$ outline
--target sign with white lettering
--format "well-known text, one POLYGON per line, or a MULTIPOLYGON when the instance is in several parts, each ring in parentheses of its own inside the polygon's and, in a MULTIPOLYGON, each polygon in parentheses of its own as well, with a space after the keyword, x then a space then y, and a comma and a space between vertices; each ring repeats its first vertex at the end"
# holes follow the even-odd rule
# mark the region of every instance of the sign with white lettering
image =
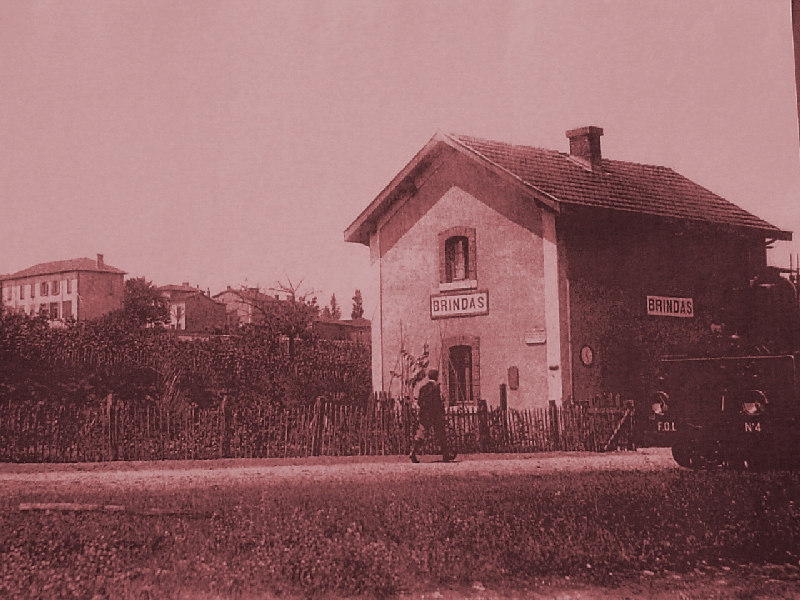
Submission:
POLYGON ((690 318, 694 316, 693 308, 693 300, 690 298, 680 298, 653 296, 647 296, 647 314, 654 316, 666 316, 673 317, 690 318))
POLYGON ((489 310, 488 291, 481 291, 477 292, 449 295, 438 295, 430 297, 430 313, 432 319, 455 317, 462 317, 482 315, 488 314, 489 310))

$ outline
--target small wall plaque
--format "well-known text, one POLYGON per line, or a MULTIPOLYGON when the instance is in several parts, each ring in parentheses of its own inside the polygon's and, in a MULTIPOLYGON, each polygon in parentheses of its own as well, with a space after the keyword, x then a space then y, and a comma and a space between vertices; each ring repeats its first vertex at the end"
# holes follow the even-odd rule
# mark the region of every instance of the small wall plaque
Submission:
POLYGON ((546 341, 546 333, 545 329, 536 329, 525 332, 525 343, 528 345, 533 345, 544 344, 546 341))
POLYGON ((592 348, 588 345, 584 345, 581 349, 580 354, 580 358, 583 365, 587 367, 592 366, 594 362, 594 352, 592 348))

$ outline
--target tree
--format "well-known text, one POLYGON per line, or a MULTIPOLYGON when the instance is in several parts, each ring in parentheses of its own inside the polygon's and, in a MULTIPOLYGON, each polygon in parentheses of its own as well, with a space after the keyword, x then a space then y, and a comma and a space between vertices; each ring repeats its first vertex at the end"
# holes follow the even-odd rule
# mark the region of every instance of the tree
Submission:
POLYGON ((128 322, 141 326, 151 324, 163 324, 169 321, 169 307, 168 302, 151 282, 147 281, 144 277, 128 279, 125 283, 122 315, 128 322))
POLYGON ((261 317, 257 326, 268 335, 273 337, 284 336, 288 337, 290 358, 294 360, 296 338, 310 337, 314 320, 319 314, 319 307, 313 290, 300 293, 301 281, 295 285, 287 276, 287 283, 278 282, 270 291, 282 293, 286 296, 286 300, 280 300, 275 297, 262 293, 244 294, 240 296, 242 300, 253 308, 261 317))
POLYGON ((356 288, 354 295, 352 299, 353 303, 351 313, 351 319, 357 319, 362 318, 364 313, 362 296, 360 290, 356 288))
POLYGON ((335 294, 332 294, 329 306, 324 307, 323 312, 323 317, 331 319, 339 320, 341 317, 341 310, 336 299, 335 294))

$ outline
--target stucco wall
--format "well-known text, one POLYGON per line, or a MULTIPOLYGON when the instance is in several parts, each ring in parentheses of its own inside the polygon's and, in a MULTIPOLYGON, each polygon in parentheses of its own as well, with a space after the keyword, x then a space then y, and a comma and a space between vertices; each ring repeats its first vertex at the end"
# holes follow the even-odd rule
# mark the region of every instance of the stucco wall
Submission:
POLYGON ((445 340, 479 338, 480 374, 480 396, 493 405, 499 404, 499 385, 507 382, 508 367, 515 366, 519 369, 519 389, 508 393, 508 406, 524 408, 547 405, 546 344, 526 345, 526 333, 545 329, 543 258, 540 209, 527 200, 529 212, 523 215, 526 227, 489 206, 507 207, 514 202, 521 202, 518 192, 493 182, 477 168, 465 169, 455 160, 438 170, 417 192, 384 221, 379 231, 381 256, 378 266, 381 292, 380 332, 373 331, 373 340, 382 354, 381 382, 373 382, 396 394, 401 384, 391 373, 399 370, 401 347, 417 357, 426 342, 429 346, 431 367, 443 369, 442 344, 445 340), (476 229, 477 290, 487 290, 489 295, 489 315, 431 319, 430 296, 440 294, 439 233, 457 225, 476 229), (463 189, 468 187, 477 197, 463 189))
POLYGON ((184 310, 185 320, 185 329, 189 332, 210 332, 221 331, 225 328, 226 322, 226 309, 224 304, 216 302, 205 296, 195 295, 186 298, 184 310))
POLYGON ((78 311, 78 320, 93 319, 118 309, 122 308, 124 295, 124 275, 120 273, 82 271, 78 273, 78 292, 79 296, 78 311))
POLYGON ((35 314, 39 314, 39 306, 44 303, 50 304, 55 302, 59 303, 59 317, 64 318, 68 316, 77 317, 77 273, 72 272, 30 277, 4 281, 2 291, 2 304, 15 312, 23 311, 30 316, 32 309, 35 314), (72 315, 63 315, 63 305, 65 301, 70 302, 72 315), (48 283, 48 296, 41 296, 41 286, 44 282, 48 283), (58 281, 59 293, 53 293, 53 285, 54 281, 58 281), (35 286, 35 296, 31 298, 31 285, 35 286), (24 286, 24 297, 20 297, 20 286, 24 286), (71 281, 70 288, 70 293, 67 293, 67 280, 71 281))
POLYGON ((766 266, 763 241, 695 226, 668 225, 646 219, 594 214, 561 222, 569 268, 573 385, 574 399, 585 400, 602 393, 620 393, 631 399, 646 393, 648 380, 660 355, 674 353, 695 354, 712 343, 711 323, 720 319, 719 310, 731 288, 744 286, 760 267, 766 266), (647 295, 693 299, 694 317, 686 318, 647 315, 646 300, 647 295), (580 362, 580 351, 585 344, 594 350, 594 365, 587 367, 580 362))

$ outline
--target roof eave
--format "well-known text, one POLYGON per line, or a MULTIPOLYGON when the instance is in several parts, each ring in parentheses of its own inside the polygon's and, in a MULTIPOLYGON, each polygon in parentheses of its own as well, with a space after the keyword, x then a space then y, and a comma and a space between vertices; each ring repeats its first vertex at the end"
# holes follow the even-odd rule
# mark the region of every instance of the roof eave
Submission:
POLYGON ((596 206, 570 203, 563 204, 563 212, 575 210, 594 210, 632 214, 676 222, 697 223, 710 227, 720 227, 730 232, 737 232, 743 234, 763 236, 764 240, 775 241, 792 241, 794 234, 790 231, 783 231, 765 222, 763 227, 756 224, 740 224, 696 218, 691 218, 674 215, 666 215, 661 213, 615 207, 596 206))
POLYGON ((771 239, 775 241, 792 241, 793 237, 793 233, 789 231, 775 230, 763 230, 762 232, 766 238, 771 239))
POLYGON ((34 277, 39 277, 64 273, 81 272, 106 273, 126 276, 129 273, 121 270, 103 270, 83 268, 70 268, 72 269, 67 269, 48 271, 40 273, 30 274, 20 274, 20 272, 0 277, 0 281, 4 281, 18 279, 22 279, 34 277))
POLYGON ((474 160, 493 172, 509 180, 537 202, 555 212, 559 212, 559 204, 557 199, 527 183, 509 171, 494 163, 485 157, 446 134, 438 131, 353 222, 344 232, 345 242, 360 243, 368 246, 370 242, 370 237, 377 227, 377 221, 395 199, 396 194, 410 174, 432 153, 437 145, 443 144, 474 160))
POLYGON ((390 203, 395 192, 400 185, 433 149, 436 145, 444 141, 445 137, 438 131, 412 159, 362 212, 344 232, 344 238, 346 242, 359 243, 369 246, 370 236, 375 229, 379 215, 383 213, 390 203))

